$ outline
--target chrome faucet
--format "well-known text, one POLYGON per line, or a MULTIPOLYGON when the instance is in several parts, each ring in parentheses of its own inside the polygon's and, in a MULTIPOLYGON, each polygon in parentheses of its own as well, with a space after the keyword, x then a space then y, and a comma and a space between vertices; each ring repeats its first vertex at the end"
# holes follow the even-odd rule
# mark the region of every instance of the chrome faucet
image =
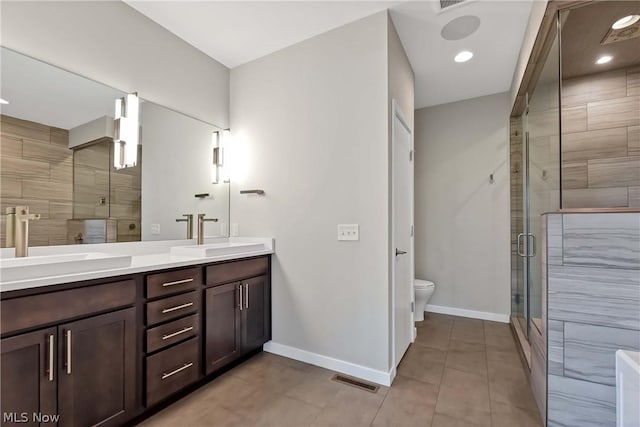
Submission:
POLYGON ((4 247, 8 248, 15 247, 15 229, 16 211, 16 207, 6 207, 6 222, 5 245, 4 247))
POLYGON ((29 206, 17 206, 15 216, 15 257, 24 257, 28 256, 28 246, 29 221, 34 220, 39 220, 41 216, 38 214, 29 214, 29 206))
POLYGON ((187 239, 189 240, 193 239, 193 214, 183 214, 182 216, 187 217, 184 219, 176 219, 176 222, 186 222, 187 224, 187 239))
POLYGON ((218 222, 218 218, 209 218, 205 219, 205 214, 200 213, 199 215, 198 213, 198 229, 197 244, 200 245, 204 244, 204 221, 218 222))

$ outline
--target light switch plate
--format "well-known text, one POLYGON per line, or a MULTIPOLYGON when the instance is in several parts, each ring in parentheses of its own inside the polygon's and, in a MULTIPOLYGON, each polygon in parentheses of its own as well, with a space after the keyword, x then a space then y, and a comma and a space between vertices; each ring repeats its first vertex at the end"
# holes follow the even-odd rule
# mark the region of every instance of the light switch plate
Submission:
POLYGON ((359 241, 359 224, 338 224, 337 230, 338 234, 338 241, 359 241))
POLYGON ((159 235, 161 234, 160 229, 160 224, 151 224, 151 234, 154 235, 159 235))

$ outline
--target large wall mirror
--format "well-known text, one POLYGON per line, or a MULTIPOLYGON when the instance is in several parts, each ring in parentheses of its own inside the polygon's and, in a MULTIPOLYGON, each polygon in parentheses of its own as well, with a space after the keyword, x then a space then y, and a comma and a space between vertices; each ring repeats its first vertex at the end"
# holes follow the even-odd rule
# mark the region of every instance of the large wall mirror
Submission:
MULTIPOLYGON (((30 246, 122 242, 129 241, 187 239, 187 224, 183 215, 203 213, 208 218, 218 220, 205 223, 205 237, 228 236, 229 212, 229 185, 220 177, 215 184, 214 146, 218 144, 222 129, 143 99, 140 103, 140 141, 137 166, 120 169, 114 168, 114 127, 115 101, 127 95, 123 92, 2 47, 0 53, 1 65, 0 144, 0 203, 3 215, 7 207, 27 205, 32 213, 41 214, 41 219, 30 223, 30 246)), ((2 215, 0 230, 3 248, 6 241, 6 216, 2 215)))

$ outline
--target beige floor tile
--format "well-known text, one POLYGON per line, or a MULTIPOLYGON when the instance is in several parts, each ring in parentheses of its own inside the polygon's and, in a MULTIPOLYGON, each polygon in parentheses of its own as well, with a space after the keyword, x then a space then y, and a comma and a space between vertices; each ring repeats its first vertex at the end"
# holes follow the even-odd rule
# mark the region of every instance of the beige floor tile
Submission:
POLYGON ((364 391, 350 387, 340 390, 327 406, 323 409, 313 424, 313 426, 366 426, 370 425, 377 413, 385 396, 364 391))
MULTIPOLYGON (((468 421, 462 420, 456 418, 441 414, 436 413, 433 418, 432 427, 477 427, 482 425, 472 423, 468 421)), ((515 425, 511 427, 516 427, 515 425)))
POLYGON ((464 386, 469 385, 481 389, 483 388, 488 390, 488 380, 486 376, 474 373, 466 372, 451 368, 445 368, 441 384, 453 387, 458 386, 464 386))
POLYGON ((490 335, 496 335, 512 337, 511 329, 509 324, 505 323, 496 322, 488 321, 483 321, 484 327, 485 336, 490 335))
POLYGON ((288 365, 279 361, 267 360, 263 360, 256 362, 250 361, 240 366, 231 371, 232 375, 251 383, 264 391, 283 394, 304 381, 308 374, 307 367, 288 365))
POLYGON ((289 426, 293 427, 302 426, 307 426, 311 425, 321 411, 321 409, 317 407, 293 398, 286 396, 282 396, 270 404, 262 413, 256 424, 262 426, 273 426, 284 427, 289 426))
POLYGON ((446 352, 439 350, 417 345, 411 345, 398 367, 398 374, 409 378, 437 385, 440 383, 446 357, 446 352))
POLYGON ((398 376, 394 381, 392 386, 384 400, 373 422, 373 426, 421 426, 430 425, 431 420, 435 407, 438 391, 438 387, 434 385, 398 376))
POLYGON ((417 334, 415 344, 429 347, 444 351, 448 350, 452 324, 445 323, 438 325, 431 324, 417 329, 417 334))
POLYGON ((537 411, 526 410, 502 403, 491 402, 493 427, 512 427, 516 426, 521 427, 542 427, 543 425, 540 415, 537 411))
POLYGON ((456 321, 453 326, 451 334, 451 340, 463 341, 467 342, 476 343, 485 343, 484 332, 484 328, 482 323, 474 323, 466 321, 459 323, 456 321))
POLYGON ((310 372, 305 380, 287 391, 285 395, 294 398, 323 409, 335 396, 342 388, 347 386, 339 384, 330 378, 336 373, 318 368, 318 371, 310 372))
POLYGON ((491 347, 498 350, 509 351, 517 351, 516 344, 513 336, 502 335, 498 335, 490 334, 485 337, 485 343, 487 347, 491 347))
POLYGON ((491 411, 489 395, 489 391, 486 385, 461 384, 456 386, 445 385, 441 385, 436 406, 436 413, 447 415, 457 418, 461 420, 485 426, 491 426, 491 411))
POLYGON ((529 382, 527 375, 522 367, 489 360, 488 365, 490 392, 491 399, 494 401, 525 409, 534 410, 537 408, 529 382))

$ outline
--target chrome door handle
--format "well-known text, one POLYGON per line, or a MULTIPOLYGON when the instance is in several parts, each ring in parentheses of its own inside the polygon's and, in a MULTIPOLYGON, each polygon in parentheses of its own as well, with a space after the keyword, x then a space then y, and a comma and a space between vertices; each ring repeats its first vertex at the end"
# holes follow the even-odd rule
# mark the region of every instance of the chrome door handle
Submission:
POLYGON ((193 302, 190 302, 183 304, 173 307, 165 309, 162 310, 162 314, 164 314, 178 310, 189 307, 194 305, 194 303, 193 302))
POLYGON ((162 377, 160 378, 163 380, 172 376, 180 372, 193 366, 193 363, 187 363, 182 366, 168 373, 163 373, 162 377))
MULTIPOLYGON (((528 233, 528 235, 531 239, 532 243, 532 251, 530 255, 527 256, 532 257, 536 255, 537 254, 537 250, 536 237, 532 233, 528 233)), ((529 248, 527 246, 527 252, 529 248)))
POLYGON ((517 255, 521 257, 526 257, 526 255, 525 254, 521 252, 520 247, 521 249, 521 239, 524 235, 524 233, 520 233, 517 237, 517 255))
POLYGON ((395 254, 396 256, 401 255, 403 255, 407 253, 408 252, 399 250, 396 248, 395 254))
POLYGON ((243 309, 243 286, 241 283, 239 286, 239 303, 238 305, 240 310, 242 311, 243 309))
POLYGON ((48 380, 51 382, 55 381, 54 380, 54 354, 55 338, 53 334, 49 334, 49 347, 48 352, 49 350, 48 359, 48 371, 47 369, 48 376, 48 380))
POLYGON ((244 295, 245 301, 245 308, 248 309, 249 307, 249 285, 247 282, 245 285, 244 283, 245 289, 244 295))
POLYGON ((66 336, 66 373, 71 375, 72 371, 72 333, 70 329, 65 332, 66 336))

